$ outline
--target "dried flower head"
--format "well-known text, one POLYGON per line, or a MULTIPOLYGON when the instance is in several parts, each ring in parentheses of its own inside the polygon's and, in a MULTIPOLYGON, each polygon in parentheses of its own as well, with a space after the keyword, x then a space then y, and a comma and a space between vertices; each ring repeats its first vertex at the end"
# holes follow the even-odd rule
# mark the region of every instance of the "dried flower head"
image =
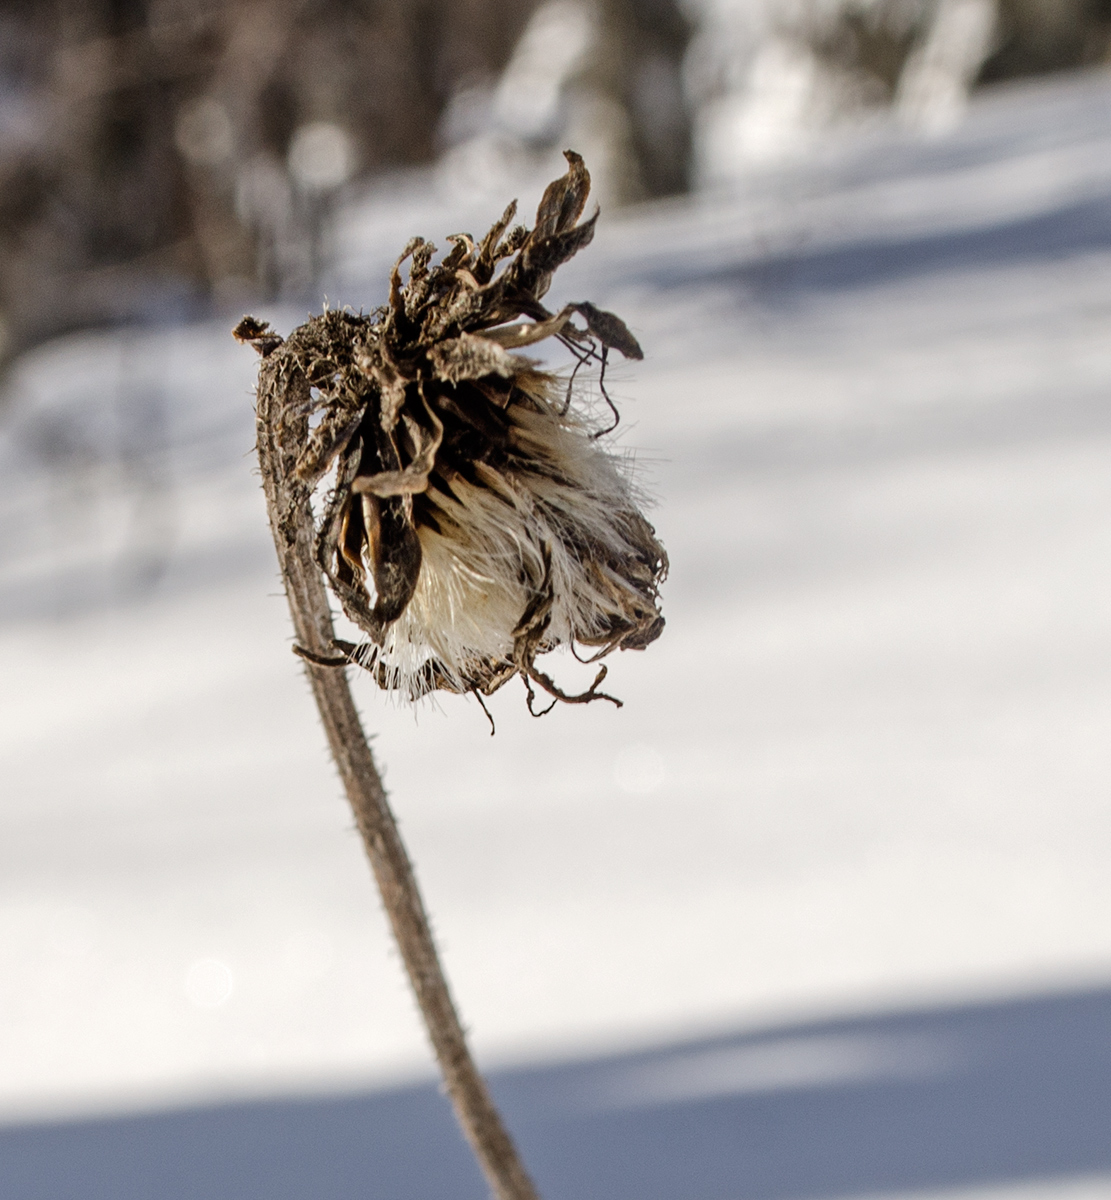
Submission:
POLYGON ((337 642, 335 658, 306 655, 325 665, 358 664, 371 671, 380 686, 415 699, 435 689, 488 695, 519 673, 525 681, 531 710, 535 685, 565 702, 599 699, 604 666, 587 692, 569 696, 536 665, 538 656, 562 645, 590 647, 592 662, 617 649, 643 649, 662 632, 657 590, 667 571, 667 555, 638 507, 622 461, 604 449, 583 410, 574 383, 511 351, 557 337, 581 366, 596 363, 604 370, 610 349, 639 360, 642 350, 620 319, 585 302, 552 313, 541 303, 556 269, 592 240, 597 214, 580 223, 591 181, 580 156, 568 151, 569 172, 546 189, 532 230, 512 226, 514 203, 479 243, 461 233, 442 262, 433 264, 434 245, 413 238, 392 271, 389 303, 369 316, 329 311, 303 325, 284 342, 261 323, 245 317, 235 336, 254 345, 282 379, 287 402, 277 434, 295 487, 305 496, 335 472, 315 529, 315 557, 348 618, 367 635, 364 645, 337 642), (411 258, 406 284, 399 268, 411 258))

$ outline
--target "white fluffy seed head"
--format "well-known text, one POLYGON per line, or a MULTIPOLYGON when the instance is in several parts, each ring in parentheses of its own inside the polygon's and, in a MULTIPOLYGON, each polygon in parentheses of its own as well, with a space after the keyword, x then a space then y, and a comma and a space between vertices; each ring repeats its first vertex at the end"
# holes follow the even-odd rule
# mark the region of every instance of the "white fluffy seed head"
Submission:
POLYGON ((469 691, 476 664, 494 660, 511 669, 521 619, 539 583, 547 577, 553 598, 542 649, 563 645, 605 643, 613 626, 633 608, 645 607, 645 593, 610 564, 634 561, 643 550, 628 535, 643 527, 626 461, 604 449, 574 410, 563 414, 553 398, 562 384, 553 376, 536 373, 530 381, 537 407, 514 410, 514 442, 527 466, 501 472, 477 463, 475 483, 460 477, 451 480, 450 492, 431 487, 426 494, 437 524, 417 528, 423 556, 418 585, 405 611, 387 630, 381 645, 367 646, 362 662, 386 676, 387 686, 415 699, 429 689, 427 665, 433 661, 455 690, 469 691))

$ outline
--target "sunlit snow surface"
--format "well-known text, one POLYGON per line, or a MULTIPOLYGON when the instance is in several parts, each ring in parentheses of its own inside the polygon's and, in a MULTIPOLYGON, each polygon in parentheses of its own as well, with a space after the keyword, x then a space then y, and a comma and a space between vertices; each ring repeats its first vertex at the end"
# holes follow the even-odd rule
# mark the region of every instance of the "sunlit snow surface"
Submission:
MULTIPOLYGON (((495 739, 476 704, 451 697, 414 715, 355 680, 475 1046, 492 1063, 598 1053, 774 1023, 1105 986, 1111 975, 1111 78, 1095 75, 984 96, 960 131, 928 144, 885 132, 832 148, 806 169, 754 180, 750 191, 603 219, 595 245, 557 278, 552 301, 589 299, 622 313, 644 342, 647 362, 616 369, 610 385, 672 563, 665 636, 647 652, 614 658, 609 682, 626 707, 562 708, 534 722, 513 685, 494 697, 495 739)), ((11 1119, 385 1083, 424 1072, 428 1053, 295 658, 251 452, 253 356, 216 324, 79 338, 23 364, 0 433, 0 1108, 11 1119)), ((808 1049, 785 1035, 788 1053, 691 1050, 677 1068, 623 1066, 601 1090, 633 1105, 961 1069, 962 1043, 909 1036, 858 1046, 835 1032, 808 1049)), ((329 299, 368 307, 381 300, 386 268, 410 234, 482 233, 502 200, 472 198, 462 213, 421 182, 387 187, 344 213, 329 299)), ((1108 1161, 1069 1163, 1082 1179, 1013 1196, 1109 1196, 1108 1161)), ((586 673, 569 660, 553 670, 570 681, 586 673)), ((300 314, 272 313, 283 332, 300 314)))

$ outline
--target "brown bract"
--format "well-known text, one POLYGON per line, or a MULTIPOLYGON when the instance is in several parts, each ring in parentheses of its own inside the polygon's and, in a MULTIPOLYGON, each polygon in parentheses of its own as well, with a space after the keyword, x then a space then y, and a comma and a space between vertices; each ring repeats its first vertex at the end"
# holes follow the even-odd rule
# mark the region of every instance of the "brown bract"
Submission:
POLYGON ((443 261, 433 264, 434 246, 419 237, 410 241, 391 273, 389 303, 369 316, 331 311, 312 319, 284 340, 250 317, 234 331, 263 355, 260 389, 270 389, 271 403, 262 406, 290 467, 286 486, 302 505, 334 471, 315 526, 315 558, 346 614, 368 637, 362 646, 338 641, 330 664, 356 662, 370 670, 380 685, 415 698, 434 689, 489 694, 520 673, 532 702, 534 683, 560 700, 596 700, 605 668, 585 693, 569 696, 536 666, 536 657, 560 644, 589 646, 594 660, 617 648, 644 648, 663 630, 657 590, 667 571, 666 554, 639 510, 622 462, 606 450, 579 407, 575 384, 512 352, 554 336, 582 366, 594 363, 604 369, 610 349, 639 360, 642 350, 621 319, 588 303, 569 304, 552 313, 542 303, 556 269, 592 240, 597 214, 580 222, 591 183, 581 157, 568 151, 569 172, 546 189, 532 231, 513 224, 514 203, 479 243, 460 233, 443 261), (404 284, 400 266, 411 259, 404 284))

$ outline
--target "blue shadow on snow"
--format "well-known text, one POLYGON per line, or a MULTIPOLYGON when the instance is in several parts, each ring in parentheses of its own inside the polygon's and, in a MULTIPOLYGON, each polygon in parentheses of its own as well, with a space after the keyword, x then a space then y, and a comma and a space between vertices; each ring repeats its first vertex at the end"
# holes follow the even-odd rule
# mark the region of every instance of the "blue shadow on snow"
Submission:
MULTIPOLYGON (((1111 1170, 1111 989, 793 1025, 666 1045, 644 1051, 494 1072, 491 1081, 546 1200, 773 1200, 1005 1183, 1111 1170)), ((149 1114, 0 1128, 0 1196, 14 1200, 482 1200, 486 1191, 437 1088, 431 1082, 362 1094, 240 1102, 149 1114)))
POLYGON ((726 260, 718 265, 655 264, 646 272, 630 270, 629 279, 663 290, 716 284, 736 287, 745 298, 772 305, 800 294, 825 293, 884 285, 927 275, 995 268, 1014 264, 1053 262, 1111 249, 1111 196, 1098 196, 1012 220, 963 229, 948 228, 907 237, 856 240, 774 252, 746 261, 726 260))

